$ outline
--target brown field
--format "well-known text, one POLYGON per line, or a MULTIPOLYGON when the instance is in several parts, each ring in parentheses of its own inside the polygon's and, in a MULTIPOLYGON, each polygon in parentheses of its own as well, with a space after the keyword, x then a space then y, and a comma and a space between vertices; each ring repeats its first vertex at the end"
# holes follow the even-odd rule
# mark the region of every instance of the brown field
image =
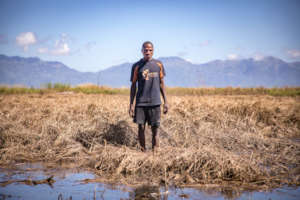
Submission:
MULTIPOLYGON (((0 166, 8 167, 20 162, 34 162, 41 161, 46 163, 50 166, 77 167, 93 170, 102 177, 104 181, 128 184, 136 184, 148 182, 170 185, 191 186, 212 185, 227 185, 252 189, 260 188, 265 189, 276 187, 286 184, 291 185, 300 185, 300 97, 277 97, 265 95, 216 95, 192 96, 188 95, 176 96, 168 96, 171 111, 166 115, 162 115, 162 121, 160 131, 161 147, 154 155, 150 150, 145 153, 140 152, 137 142, 137 128, 128 115, 129 95, 86 94, 69 92, 58 93, 6 95, 0 95, 0 166)), ((147 145, 150 146, 151 132, 147 129, 147 145)))

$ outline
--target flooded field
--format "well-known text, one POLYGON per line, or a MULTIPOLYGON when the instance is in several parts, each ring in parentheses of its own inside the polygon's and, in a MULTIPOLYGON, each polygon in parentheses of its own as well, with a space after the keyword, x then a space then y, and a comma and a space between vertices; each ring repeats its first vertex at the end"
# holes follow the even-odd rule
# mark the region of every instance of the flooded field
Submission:
POLYGON ((49 169, 45 168, 41 163, 36 164, 19 164, 13 169, 5 169, 1 168, 0 177, 0 200, 22 200, 20 199, 29 200, 51 200, 55 199, 62 200, 76 199, 81 200, 90 200, 127 199, 161 199, 165 200, 186 199, 208 199, 212 200, 233 199, 240 200, 263 199, 268 199, 277 200, 275 199, 295 200, 300 198, 300 187, 284 187, 275 189, 268 191, 253 191, 239 190, 228 187, 207 186, 200 189, 192 188, 182 188, 171 186, 167 187, 155 185, 143 185, 127 186, 119 184, 110 184, 91 181, 97 180, 98 176, 91 172, 74 169, 59 169, 55 168, 49 169), (53 176, 53 183, 29 184, 28 180, 43 180, 53 176), (27 183, 23 182, 27 179, 27 183))
POLYGON ((291 187, 300 185, 300 97, 276 97, 265 95, 223 95, 197 96, 191 95, 169 96, 170 109, 168 115, 162 115, 160 131, 160 149, 153 154, 151 150, 151 130, 147 126, 146 135, 147 152, 141 152, 137 139, 137 127, 128 114, 128 95, 120 95, 58 93, 39 94, 0 95, 0 166, 1 182, 0 193, 2 199, 71 199, 107 199, 253 199, 299 199, 299 189, 291 187), (44 163, 44 166, 24 166, 18 163, 44 163))

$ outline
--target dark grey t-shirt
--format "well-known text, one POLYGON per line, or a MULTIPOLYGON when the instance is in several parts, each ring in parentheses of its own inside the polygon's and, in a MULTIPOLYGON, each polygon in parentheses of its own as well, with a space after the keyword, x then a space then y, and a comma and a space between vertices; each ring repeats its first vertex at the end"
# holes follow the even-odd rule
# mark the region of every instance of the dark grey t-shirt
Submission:
POLYGON ((160 83, 161 79, 165 76, 165 72, 164 68, 162 64, 159 60, 154 59, 150 59, 152 60, 146 62, 142 59, 136 63, 132 66, 131 75, 131 79, 130 77, 131 82, 135 82, 136 80, 138 83, 138 90, 136 98, 136 106, 152 106, 159 105, 161 104, 160 93, 160 83))

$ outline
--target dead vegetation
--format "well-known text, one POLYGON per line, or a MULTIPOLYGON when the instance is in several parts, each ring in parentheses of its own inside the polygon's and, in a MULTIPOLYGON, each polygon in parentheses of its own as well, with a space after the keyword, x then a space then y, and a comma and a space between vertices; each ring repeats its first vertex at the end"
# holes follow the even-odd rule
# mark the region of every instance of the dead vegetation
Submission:
MULTIPOLYGON (((21 162, 29 162, 44 161, 71 167, 76 166, 93 170, 107 181, 128 184, 151 182, 167 185, 185 185, 194 186, 206 184, 228 185, 252 189, 259 188, 267 189, 285 184, 300 185, 300 104, 299 97, 243 96, 169 96, 170 111, 168 115, 163 115, 160 131, 161 143, 161 149, 153 155, 151 151, 144 153, 140 152, 137 142, 137 127, 132 122, 127 113, 129 97, 122 95, 97 95, 52 93, 46 94, 0 95, 0 165, 5 166, 21 162)), ((147 130, 147 145, 150 145, 150 131, 147 130)))
POLYGON ((24 179, 22 180, 12 180, 4 181, 0 182, 0 186, 4 187, 10 184, 15 183, 21 183, 27 185, 34 185, 43 184, 47 184, 51 186, 52 186, 55 181, 53 178, 55 176, 51 176, 45 179, 39 180, 24 179))

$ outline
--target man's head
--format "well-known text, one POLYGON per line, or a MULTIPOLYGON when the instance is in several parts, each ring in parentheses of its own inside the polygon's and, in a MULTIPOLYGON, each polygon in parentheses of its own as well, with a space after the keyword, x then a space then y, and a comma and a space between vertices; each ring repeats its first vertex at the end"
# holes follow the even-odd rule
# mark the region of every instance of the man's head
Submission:
POLYGON ((153 54, 153 44, 149 41, 147 41, 143 43, 142 47, 142 51, 144 58, 144 60, 150 60, 152 58, 153 54))

